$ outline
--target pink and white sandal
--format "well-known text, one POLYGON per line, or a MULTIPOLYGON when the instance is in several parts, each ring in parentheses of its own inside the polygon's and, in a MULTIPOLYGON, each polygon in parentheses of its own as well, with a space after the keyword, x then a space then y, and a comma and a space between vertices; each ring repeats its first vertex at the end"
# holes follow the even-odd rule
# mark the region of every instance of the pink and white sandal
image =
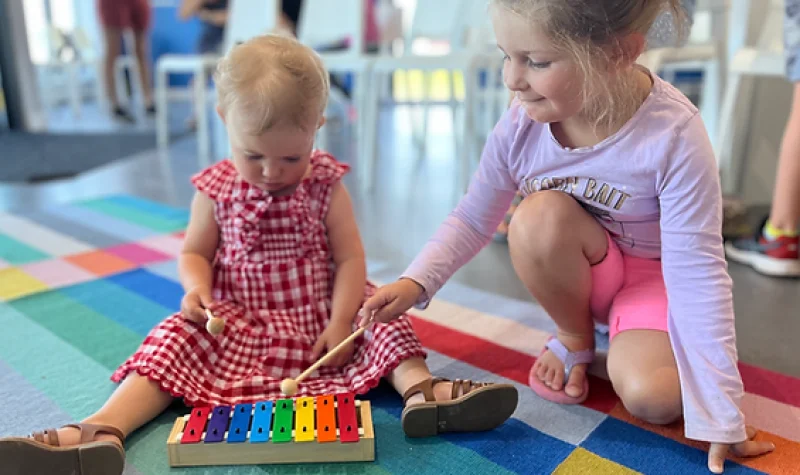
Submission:
POLYGON ((584 381, 584 389, 581 395, 577 397, 571 397, 565 393, 565 388, 572 370, 576 365, 583 364, 589 364, 593 361, 595 353, 594 349, 588 349, 575 352, 570 352, 556 337, 550 337, 539 356, 540 357, 548 350, 563 362, 565 367, 564 386, 561 390, 557 391, 552 389, 539 379, 532 367, 529 373, 529 379, 528 384, 536 394, 546 400, 560 404, 570 405, 579 404, 585 401, 588 396, 589 389, 588 376, 584 381))

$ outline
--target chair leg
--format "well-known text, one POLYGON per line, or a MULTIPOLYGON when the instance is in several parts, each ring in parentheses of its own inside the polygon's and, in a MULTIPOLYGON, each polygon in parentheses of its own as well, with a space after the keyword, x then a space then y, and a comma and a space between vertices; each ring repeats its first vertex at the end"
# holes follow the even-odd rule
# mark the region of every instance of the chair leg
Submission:
POLYGON ((114 68, 116 92, 119 101, 128 105, 128 107, 132 107, 136 96, 143 98, 143 90, 140 79, 138 64, 130 55, 123 55, 115 59, 114 68), (125 76, 126 70, 131 80, 130 84, 131 86, 130 95, 126 87, 127 83, 125 76))
POLYGON ((369 75, 369 80, 363 81, 363 114, 359 112, 359 117, 364 117, 359 127, 362 133, 359 139, 358 163, 360 163, 360 178, 363 191, 368 193, 374 191, 375 179, 379 150, 377 146, 377 135, 380 129, 379 121, 380 117, 379 83, 387 77, 381 72, 375 72, 369 75))
POLYGON ((115 60, 114 66, 115 84, 115 91, 116 97, 120 104, 125 103, 129 103, 129 97, 125 88, 126 81, 125 80, 125 71, 127 67, 122 56, 115 60))
MULTIPOLYGON (((351 143, 354 136, 356 145, 355 150, 356 157, 354 158, 361 168, 364 165, 365 149, 364 143, 368 132, 367 125, 369 120, 374 120, 370 114, 370 83, 376 80, 368 67, 364 70, 360 70, 355 73, 355 81, 353 93, 353 101, 356 111, 356 119, 352 129, 351 143)), ((349 120, 349 113, 347 113, 345 120, 349 120)), ((378 93, 382 95, 383 91, 378 93)))
MULTIPOLYGON (((408 116, 412 142, 416 146, 419 142, 419 136, 416 125, 417 121, 415 116, 417 107, 414 102, 414 98, 412 92, 412 70, 402 70, 402 72, 404 79, 406 95, 406 102, 408 109, 408 116)), ((424 82, 424 70, 423 72, 422 81, 424 82)), ((424 91, 424 84, 423 86, 424 91)))
POLYGON ((213 161, 221 160, 230 157, 230 145, 225 124, 223 122, 216 114, 212 114, 211 120, 212 126, 211 126, 213 137, 213 161))
MULTIPOLYGON (((330 121, 330 117, 326 115, 326 124, 319 128, 315 135, 315 139, 314 148, 322 151, 330 152, 330 147, 328 139, 328 131, 331 126, 330 121)), ((327 107, 324 113, 330 110, 331 104, 331 100, 329 99, 327 107)))
POLYGON ((457 156, 461 164, 459 185, 462 190, 466 191, 469 185, 470 179, 474 165, 478 161, 476 158, 476 150, 478 143, 475 124, 476 109, 475 104, 477 97, 476 91, 477 87, 477 71, 473 68, 468 68, 464 70, 465 94, 463 127, 462 134, 463 138, 462 147, 462 153, 457 156))
MULTIPOLYGON (((432 81, 433 72, 423 71, 422 74, 422 100, 420 105, 422 110, 422 127, 420 131, 414 134, 419 151, 418 158, 418 162, 423 159, 427 150, 428 127, 429 123, 430 96, 429 94, 432 81)), ((415 122, 412 114, 411 118, 412 122, 412 131, 416 131, 415 122)))
POLYGON ((729 73, 725 94, 720 111, 720 121, 716 143, 717 148, 716 153, 721 176, 722 188, 724 194, 730 194, 735 191, 735 187, 733 169, 736 168, 734 154, 734 138, 736 125, 734 117, 737 111, 737 99, 739 95, 741 83, 741 75, 737 73, 729 73))
POLYGON ((488 137, 493 127, 494 115, 497 108, 496 104, 497 96, 495 93, 495 83, 496 79, 494 73, 494 69, 490 66, 482 70, 485 71, 485 86, 479 92, 483 105, 482 116, 478 132, 482 140, 488 137))
MULTIPOLYGON (((719 59, 708 62, 705 68, 701 96, 700 112, 707 129, 716 142, 720 111, 721 72, 719 59)), ((715 148, 718 144, 714 144, 715 148)))
MULTIPOLYGON (((747 170, 747 150, 750 134, 749 121, 740 120, 736 125, 733 137, 731 161, 730 174, 730 181, 731 193, 737 195, 742 192, 743 178, 744 174, 747 170)), ((737 100, 741 108, 741 116, 748 118, 752 117, 753 105, 753 101, 755 90, 755 78, 751 76, 742 76, 737 100)))
POLYGON ((74 117, 81 117, 81 109, 82 97, 80 79, 80 71, 81 67, 79 63, 74 62, 66 65, 66 72, 68 76, 69 94, 70 103, 74 117))
MULTIPOLYGON (((450 99, 449 104, 451 109, 452 119, 452 130, 454 150, 454 155, 458 156, 464 153, 466 141, 469 139, 465 136, 459 138, 458 129, 458 112, 459 102, 456 96, 456 70, 451 70, 447 72, 449 77, 450 99)), ((461 74, 466 74, 463 70, 461 74)), ((467 81, 466 77, 464 77, 464 81, 467 81)))
POLYGON ((159 148, 163 150, 168 148, 169 144, 168 101, 168 73, 157 65, 156 70, 156 88, 155 93, 157 105, 156 106, 156 122, 157 144, 159 148))
POLYGON ((204 70, 202 69, 195 71, 194 91, 196 104, 197 126, 198 159, 201 168, 204 168, 212 164, 210 153, 210 140, 208 114, 207 92, 206 76, 204 70))

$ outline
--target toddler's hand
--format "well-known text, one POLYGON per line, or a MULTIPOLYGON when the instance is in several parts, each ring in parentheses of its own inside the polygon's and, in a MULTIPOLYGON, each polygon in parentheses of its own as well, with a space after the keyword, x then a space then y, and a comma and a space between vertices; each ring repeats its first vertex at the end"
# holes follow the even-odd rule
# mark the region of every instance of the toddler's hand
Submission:
POLYGON ((399 317, 414 305, 424 290, 420 285, 409 279, 403 278, 393 283, 379 288, 375 294, 364 303, 363 308, 364 314, 368 316, 372 315, 374 320, 386 323, 399 317))
POLYGON ((203 286, 197 286, 188 291, 182 300, 181 307, 181 311, 182 315, 185 319, 199 323, 205 323, 207 319, 204 308, 211 308, 213 301, 210 288, 203 286))
MULTIPOLYGON (((329 351, 334 348, 351 334, 351 324, 332 323, 323 331, 312 349, 312 359, 316 362, 324 350, 329 351)), ((349 361, 352 356, 354 349, 354 344, 350 343, 341 349, 327 362, 322 366, 329 366, 338 367, 343 365, 349 361)))
POLYGON ((736 444, 726 444, 712 443, 709 448, 708 465, 709 470, 713 473, 723 473, 723 468, 724 462, 729 450, 735 455, 739 457, 755 457, 772 451, 775 447, 773 443, 764 441, 757 441, 753 440, 757 431, 751 426, 746 427, 747 436, 747 440, 736 444))

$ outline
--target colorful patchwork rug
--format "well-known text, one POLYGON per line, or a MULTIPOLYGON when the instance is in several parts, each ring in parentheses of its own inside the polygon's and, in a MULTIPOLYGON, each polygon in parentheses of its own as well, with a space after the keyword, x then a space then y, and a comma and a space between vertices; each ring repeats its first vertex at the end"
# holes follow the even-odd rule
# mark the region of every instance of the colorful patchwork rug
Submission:
MULTIPOLYGON (((95 411, 115 389, 108 376, 141 342, 148 329, 178 308, 183 293, 177 279, 176 261, 188 212, 124 195, 52 207, 23 215, 0 214, 0 396, 4 409, 0 422, 0 436, 19 435, 79 420, 95 411)), ((528 371, 551 329, 540 307, 528 302, 514 301, 450 283, 427 311, 416 313, 412 323, 429 352, 429 364, 435 375, 515 383, 520 392, 520 405, 513 418, 497 430, 479 434, 453 434, 427 439, 405 439, 400 426, 401 397, 383 386, 364 397, 372 402, 376 442, 376 461, 363 463, 208 467, 169 469, 165 443, 175 418, 188 412, 178 403, 129 438, 126 474, 197 473, 209 474, 292 473, 423 473, 484 474, 488 473, 567 474, 632 474, 707 474, 704 445, 684 440, 680 423, 661 428, 636 421, 622 408, 606 379, 592 375, 590 398, 581 406, 563 407, 540 400, 525 385, 528 371)), ((775 442, 776 452, 754 460, 729 460, 725 474, 800 474, 800 380, 743 364, 741 368, 747 391, 743 406, 750 423, 760 429, 759 438, 775 442)), ((380 264, 371 262, 370 276, 382 280, 380 264)))

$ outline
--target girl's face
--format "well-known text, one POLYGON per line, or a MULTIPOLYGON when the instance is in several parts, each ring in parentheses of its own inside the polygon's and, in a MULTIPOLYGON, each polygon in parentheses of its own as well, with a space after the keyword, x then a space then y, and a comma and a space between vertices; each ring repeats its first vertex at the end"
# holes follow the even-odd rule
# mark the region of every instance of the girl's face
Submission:
POLYGON ((245 132, 241 124, 242 114, 230 114, 226 123, 232 151, 234 167, 243 179, 254 186, 276 196, 281 196, 293 193, 308 171, 316 131, 325 120, 320 118, 318 124, 311 122, 307 128, 301 128, 291 124, 277 124, 258 136, 251 135, 245 132))
POLYGON ((554 48, 545 34, 537 27, 522 17, 502 7, 492 8, 492 20, 498 46, 505 55, 503 72, 506 86, 514 92, 530 119, 542 123, 562 122, 577 115, 583 107, 583 85, 577 64, 568 56, 554 48))

